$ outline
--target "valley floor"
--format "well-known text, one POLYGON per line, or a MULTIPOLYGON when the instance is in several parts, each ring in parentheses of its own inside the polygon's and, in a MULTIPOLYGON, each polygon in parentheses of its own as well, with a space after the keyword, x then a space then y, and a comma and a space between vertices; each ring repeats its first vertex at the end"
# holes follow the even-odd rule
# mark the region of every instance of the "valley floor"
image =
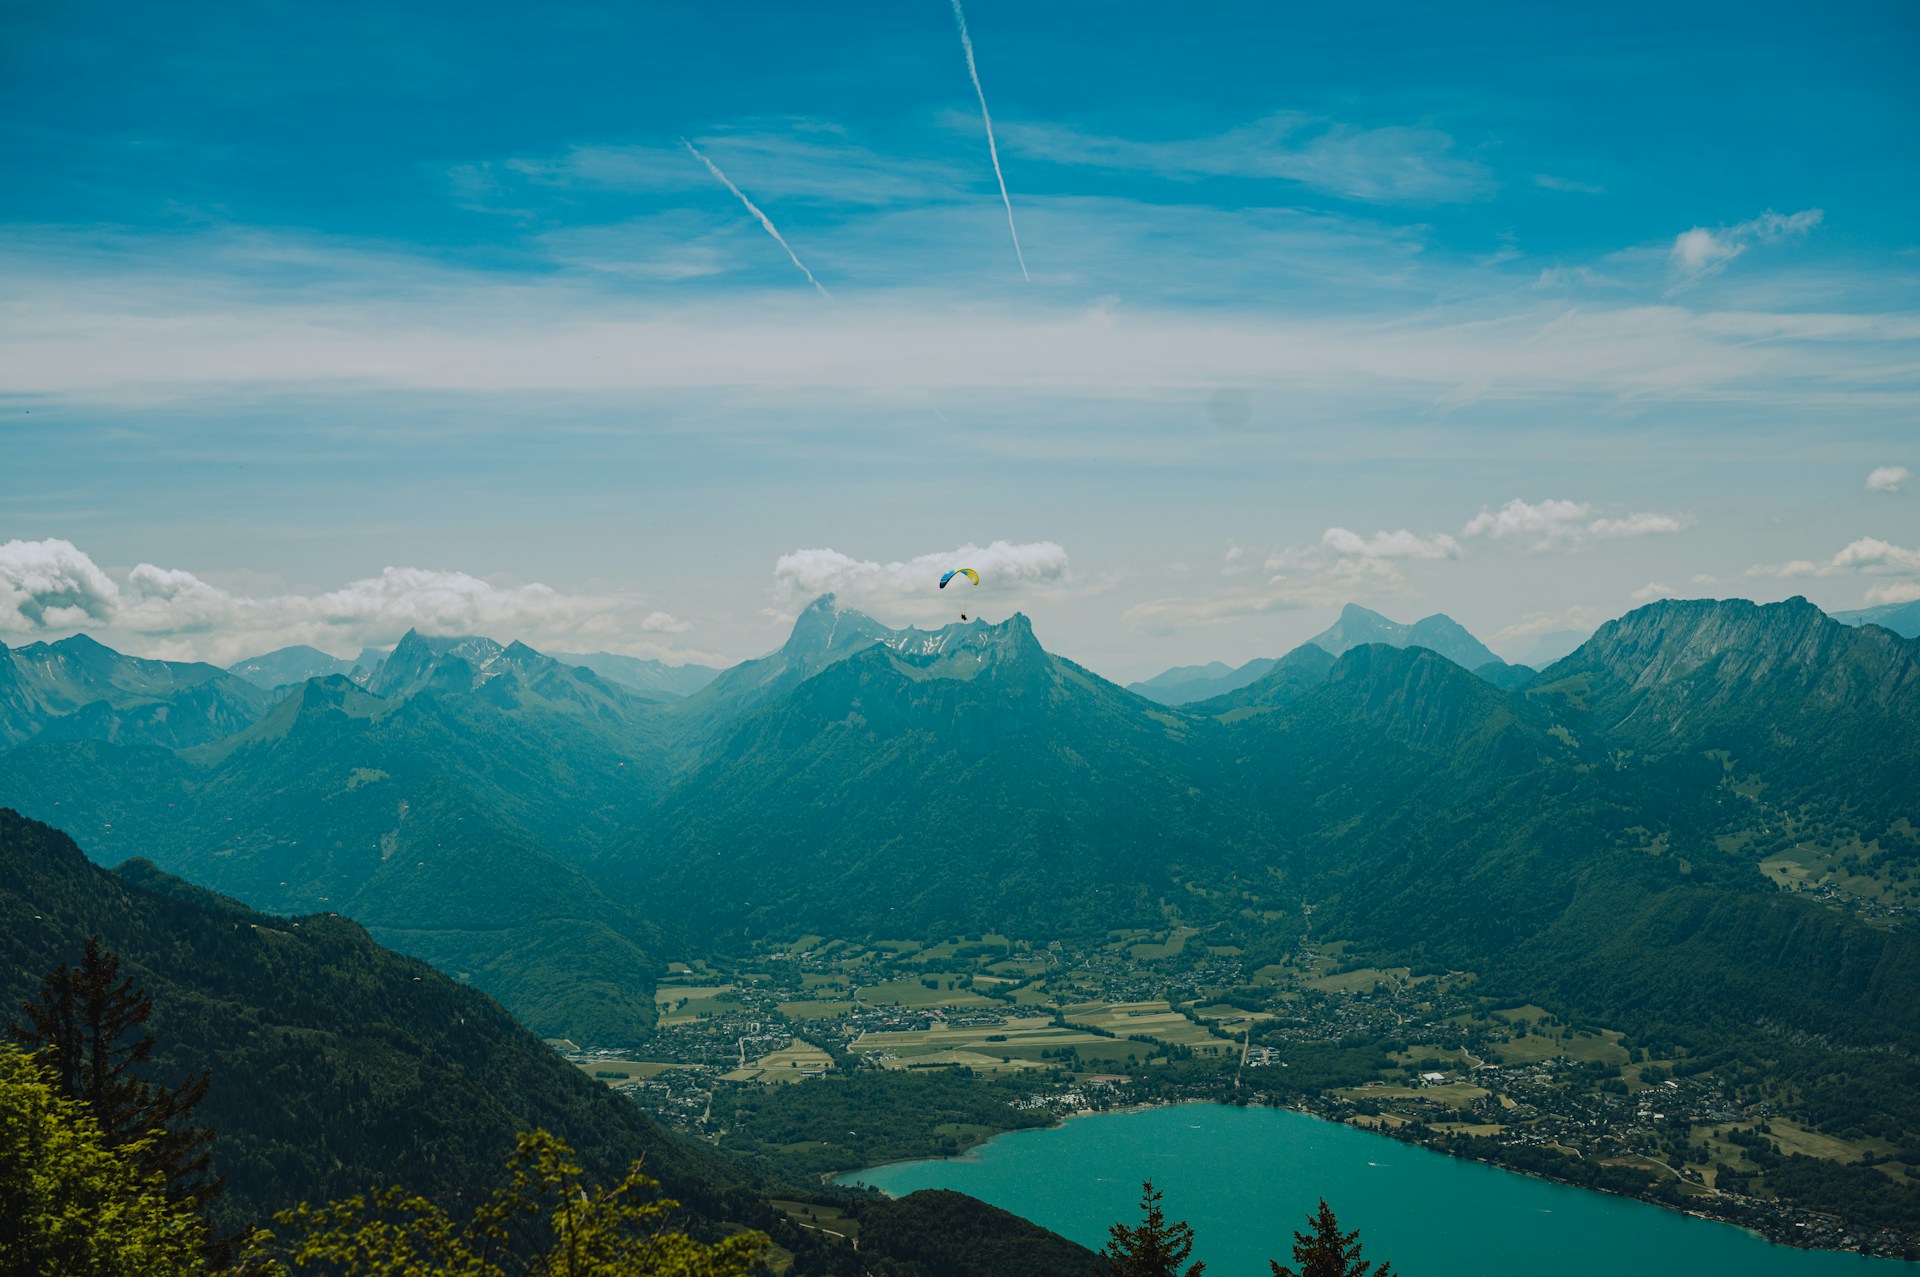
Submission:
POLYGON ((1114 933, 1099 943, 1030 945, 990 933, 933 944, 801 936, 742 955, 679 963, 658 988, 659 1030, 640 1050, 558 1045, 582 1068, 673 1125, 795 1177, 821 1178, 890 1160, 956 1154, 1003 1131, 1126 1106, 1194 1099, 1285 1105, 1516 1170, 1742 1224, 1780 1242, 1894 1256, 1919 1256, 1920 1148, 1796 1122, 1791 1091, 1671 1048, 1663 1056, 1604 1026, 1567 1024, 1542 1006, 1503 1004, 1477 994, 1472 972, 1427 975, 1365 965, 1341 944, 1309 942, 1258 966, 1233 946, 1209 946, 1193 928, 1174 925, 1160 931, 1114 933))

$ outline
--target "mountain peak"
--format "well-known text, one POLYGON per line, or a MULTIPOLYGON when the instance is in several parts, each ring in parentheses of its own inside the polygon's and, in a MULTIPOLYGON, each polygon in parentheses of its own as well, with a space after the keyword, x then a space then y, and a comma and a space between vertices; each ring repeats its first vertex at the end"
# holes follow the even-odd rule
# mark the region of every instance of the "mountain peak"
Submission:
POLYGON ((1398 647, 1422 647, 1430 649, 1468 670, 1499 662, 1499 658, 1460 624, 1444 614, 1432 614, 1410 625, 1399 624, 1379 613, 1353 603, 1347 603, 1335 624, 1309 641, 1337 657, 1353 647, 1374 643, 1398 647))

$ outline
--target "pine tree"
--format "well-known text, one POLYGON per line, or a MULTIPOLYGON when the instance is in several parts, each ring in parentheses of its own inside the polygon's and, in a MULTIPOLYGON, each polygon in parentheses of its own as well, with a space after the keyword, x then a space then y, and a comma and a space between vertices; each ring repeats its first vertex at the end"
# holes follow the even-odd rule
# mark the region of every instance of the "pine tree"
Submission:
MULTIPOLYGON (((153 1084, 138 1071, 150 1058, 157 1040, 144 1026, 152 1010, 152 998, 128 977, 120 978, 120 960, 92 936, 77 969, 64 963, 44 977, 38 1001, 22 1002, 27 1025, 9 1024, 9 1033, 49 1069, 61 1095, 85 1106, 109 1148, 127 1148, 142 1175, 159 1175, 169 1201, 187 1203, 201 1213, 224 1190, 224 1181, 210 1174, 212 1129, 193 1127, 189 1120, 210 1086, 210 1070, 191 1076, 172 1088, 153 1084)), ((231 1238, 209 1243, 216 1258, 225 1258, 235 1244, 231 1238)))
POLYGON ((1293 1259, 1300 1267, 1297 1271, 1270 1260, 1273 1277, 1392 1277, 1390 1264, 1385 1262, 1374 1265, 1363 1260, 1358 1231, 1342 1234, 1336 1218, 1325 1200, 1321 1198, 1317 1213, 1309 1215, 1309 1233, 1294 1232, 1293 1259))
POLYGON ((1182 1271, 1181 1267, 1191 1253, 1194 1237, 1193 1229, 1184 1221, 1167 1222, 1161 1204, 1163 1195, 1145 1180, 1141 1202, 1143 1221, 1138 1227, 1115 1222, 1110 1228, 1110 1241, 1099 1257, 1101 1277, 1202 1277, 1205 1263, 1196 1262, 1182 1271))

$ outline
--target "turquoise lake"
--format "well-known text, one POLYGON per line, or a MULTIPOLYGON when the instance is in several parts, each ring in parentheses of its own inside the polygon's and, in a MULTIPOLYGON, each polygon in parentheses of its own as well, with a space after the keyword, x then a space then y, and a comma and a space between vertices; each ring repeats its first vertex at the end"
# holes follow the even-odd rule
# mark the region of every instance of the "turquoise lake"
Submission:
POLYGON ((1003 1207, 1098 1250, 1114 1220, 1137 1222, 1140 1182, 1149 1177, 1163 1193, 1170 1218, 1185 1218, 1197 1231, 1194 1258, 1207 1261, 1208 1277, 1268 1277, 1268 1259, 1291 1260, 1291 1235, 1324 1195, 1346 1229, 1359 1228, 1368 1259, 1390 1259, 1397 1277, 1693 1277, 1724 1274, 1748 1277, 1915 1277, 1920 1265, 1777 1246, 1740 1229, 1613 1196, 1559 1185, 1413 1147, 1353 1128, 1282 1109, 1190 1104, 1078 1118, 1056 1128, 1005 1134, 962 1158, 894 1164, 849 1174, 841 1182, 868 1184, 896 1196, 924 1188, 951 1188, 1003 1207))

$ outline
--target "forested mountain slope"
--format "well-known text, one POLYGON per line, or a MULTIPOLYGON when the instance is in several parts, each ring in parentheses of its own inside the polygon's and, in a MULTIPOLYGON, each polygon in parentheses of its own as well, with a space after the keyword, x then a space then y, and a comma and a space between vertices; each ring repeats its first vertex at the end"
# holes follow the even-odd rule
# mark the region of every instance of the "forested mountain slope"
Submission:
POLYGON ((1018 926, 1036 933, 1105 926, 1157 913, 1156 898, 1184 872, 1198 872, 1245 832, 1244 813, 1222 804, 1227 792, 1216 784, 1218 725, 1165 712, 1043 650, 1023 616, 996 626, 948 627, 945 641, 906 649, 875 642, 796 686, 787 697, 736 725, 700 770, 678 786, 633 842, 613 847, 597 871, 620 895, 652 893, 695 929, 820 925, 903 934, 957 927, 1018 926))
POLYGON ((751 1197, 752 1176, 663 1131, 637 1110, 563 1061, 488 997, 446 978, 426 964, 385 951, 355 923, 328 913, 289 918, 260 914, 179 884, 154 892, 156 870, 134 865, 124 877, 96 866, 61 832, 0 808, 0 1003, 9 1008, 37 993, 41 974, 77 955, 84 938, 97 933, 154 999, 155 1075, 165 1082, 209 1066, 216 1078, 200 1116, 219 1129, 216 1168, 229 1179, 224 1209, 230 1223, 303 1199, 337 1196, 396 1181, 432 1195, 471 1191, 499 1173, 516 1131, 540 1124, 565 1137, 597 1169, 611 1172, 644 1155, 653 1174, 708 1216, 727 1214, 734 1196, 751 1197))

